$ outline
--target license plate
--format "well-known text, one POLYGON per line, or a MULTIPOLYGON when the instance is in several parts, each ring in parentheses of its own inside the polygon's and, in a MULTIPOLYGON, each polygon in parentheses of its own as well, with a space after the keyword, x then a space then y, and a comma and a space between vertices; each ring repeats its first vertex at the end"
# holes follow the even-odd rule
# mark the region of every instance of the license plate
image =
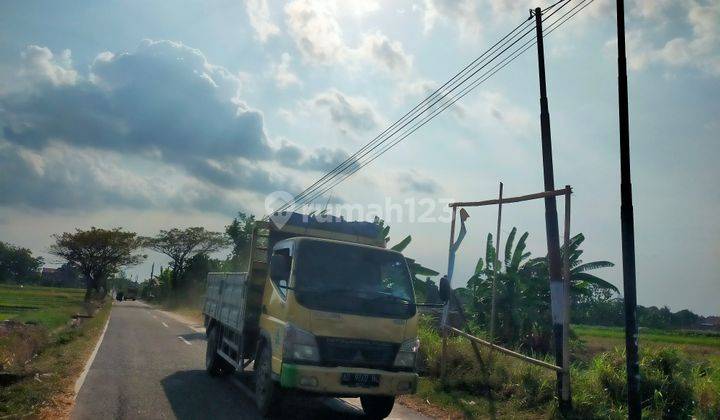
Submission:
POLYGON ((380 374, 349 373, 341 373, 341 384, 345 386, 354 387, 363 387, 367 388, 374 387, 378 387, 380 382, 380 374))

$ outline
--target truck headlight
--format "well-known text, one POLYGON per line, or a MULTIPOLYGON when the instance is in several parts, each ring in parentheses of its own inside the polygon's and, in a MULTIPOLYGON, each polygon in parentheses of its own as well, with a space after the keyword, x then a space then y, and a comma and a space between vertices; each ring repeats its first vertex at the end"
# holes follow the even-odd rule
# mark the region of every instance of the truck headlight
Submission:
POLYGON ((416 364, 416 356, 419 349, 420 342, 418 338, 412 338, 414 339, 407 340, 401 343, 400 347, 394 362, 394 367, 410 368, 414 368, 416 364))
POLYGON ((283 359, 290 361, 313 362, 319 362, 319 352, 316 340, 314 335, 291 324, 286 325, 285 333, 283 355, 283 359))

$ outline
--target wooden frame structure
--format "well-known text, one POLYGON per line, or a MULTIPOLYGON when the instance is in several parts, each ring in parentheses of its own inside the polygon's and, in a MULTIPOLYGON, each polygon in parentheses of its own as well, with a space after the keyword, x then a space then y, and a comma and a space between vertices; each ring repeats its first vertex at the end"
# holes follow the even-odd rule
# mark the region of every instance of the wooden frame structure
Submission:
MULTIPOLYGON (((562 286, 561 291, 551 289, 551 307, 560 314, 553 314, 560 318, 562 323, 562 348, 554 350, 562 353, 562 367, 557 365, 533 358, 494 344, 495 304, 495 277, 493 277, 491 311, 490 342, 448 325, 448 316, 453 299, 449 299, 445 305, 441 322, 442 343, 441 362, 441 380, 445 381, 447 342, 448 333, 452 333, 470 340, 473 345, 476 343, 491 348, 491 353, 496 350, 504 354, 538 366, 543 367, 558 373, 559 389, 559 399, 563 402, 570 402, 570 390, 569 335, 570 313, 570 280, 569 257, 567 251, 563 257, 562 286)), ((566 250, 568 246, 570 237, 571 196, 572 192, 571 186, 567 185, 562 189, 506 198, 502 197, 503 183, 500 184, 499 198, 481 201, 457 202, 448 204, 452 209, 452 215, 450 231, 450 253, 454 242, 457 209, 464 207, 476 207, 492 205, 498 205, 497 235, 496 242, 496 258, 499 258, 500 241, 499 237, 502 213, 502 205, 506 203, 515 203, 550 197, 565 196, 564 233, 563 241, 566 250)), ((494 261, 493 266, 496 271, 498 264, 494 261)))

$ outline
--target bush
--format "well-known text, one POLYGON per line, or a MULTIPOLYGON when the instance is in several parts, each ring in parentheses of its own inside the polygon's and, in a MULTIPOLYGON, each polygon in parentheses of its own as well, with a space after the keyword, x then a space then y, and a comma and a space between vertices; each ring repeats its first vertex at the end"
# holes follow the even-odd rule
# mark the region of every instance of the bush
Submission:
MULTIPOLYGON (((668 419, 691 418, 698 403, 696 390, 698 386, 695 382, 699 380, 697 366, 675 349, 650 347, 642 351, 640 360, 641 382, 641 398, 644 416, 651 418, 664 418, 668 419)), ((577 369, 573 371, 574 397, 574 414, 582 418, 622 418, 627 416, 626 400, 627 395, 624 351, 617 350, 601 354, 594 359, 587 370, 581 371, 577 369)), ((709 413, 713 413, 712 397, 704 404, 709 413)))
MULTIPOLYGON (((694 361, 676 349, 665 347, 644 347, 640 356, 641 382, 641 396, 644 418, 681 419, 685 418, 720 419, 720 360, 700 362, 694 361)), ((449 337, 447 349, 447 381, 442 390, 449 394, 459 392, 479 396, 489 396, 498 401, 506 401, 521 410, 557 411, 555 401, 555 377, 554 372, 494 353, 492 365, 486 368, 478 364, 468 340, 458 337, 449 337)), ((627 419, 627 395, 624 351, 617 349, 596 355, 587 365, 573 364, 571 382, 573 398, 573 411, 570 418, 606 419, 627 419)), ((441 336, 431 319, 421 318, 419 334, 421 342, 419 360, 422 374, 438 378, 440 373, 441 336)), ((488 364, 489 352, 483 346, 481 353, 484 362, 488 364)))

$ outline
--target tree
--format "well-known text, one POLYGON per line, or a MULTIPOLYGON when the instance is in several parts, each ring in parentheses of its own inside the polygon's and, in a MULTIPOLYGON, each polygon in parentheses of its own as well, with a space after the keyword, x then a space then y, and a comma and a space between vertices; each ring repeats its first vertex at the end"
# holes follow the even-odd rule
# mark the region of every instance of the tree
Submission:
MULTIPOLYGON (((416 297, 420 300, 424 302, 436 303, 440 301, 436 285, 427 276, 436 276, 440 273, 436 271, 423 266, 411 258, 405 257, 409 269, 412 277, 416 297), (421 280, 418 276, 426 276, 426 282, 421 280), (438 300, 431 300, 431 298, 436 299, 438 300)), ((387 244, 390 240, 389 234, 390 230, 390 225, 386 226, 382 219, 376 217, 374 223, 378 224, 380 228, 380 234, 387 244)), ((389 249, 396 251, 403 252, 412 241, 411 235, 409 235, 389 249)))
POLYGON ((50 253, 59 257, 70 263, 82 273, 86 281, 86 289, 85 300, 89 302, 94 292, 100 292, 101 288, 107 291, 106 282, 109 277, 117 272, 121 267, 139 264, 147 256, 134 253, 142 246, 142 240, 133 232, 125 232, 121 228, 105 229, 92 227, 88 230, 76 229, 75 233, 67 232, 60 235, 53 235, 55 242, 50 248, 50 253))
POLYGON ((32 283, 36 281, 38 277, 38 272, 43 263, 43 257, 33 257, 31 250, 2 242, 0 242, 0 281, 4 282, 23 283, 32 283))
POLYGON ((145 246, 156 251, 166 255, 171 258, 171 265, 172 273, 170 285, 171 290, 178 290, 180 287, 180 283, 191 259, 195 256, 201 254, 209 254, 218 251, 231 245, 232 241, 224 233, 207 231, 202 227, 191 227, 186 229, 181 229, 175 228, 168 230, 161 230, 157 236, 150 238, 143 238, 145 246))
POLYGON ((242 271, 246 271, 250 255, 250 249, 253 230, 256 220, 254 215, 249 215, 239 212, 237 217, 234 218, 230 225, 226 226, 225 232, 233 240, 233 254, 231 260, 233 266, 237 269, 242 271))
MULTIPOLYGON (((468 288, 472 297, 473 312, 476 320, 482 325, 489 325, 492 296, 492 282, 495 275, 495 266, 499 263, 496 280, 496 320, 497 336, 505 342, 516 344, 525 344, 536 350, 545 351, 549 350, 551 331, 550 300, 548 265, 546 257, 531 259, 531 252, 525 252, 528 235, 526 231, 515 244, 517 230, 514 226, 506 240, 503 261, 496 257, 492 234, 488 234, 485 259, 479 258, 473 275, 468 281, 468 288)), ((567 253, 570 267, 570 291, 572 296, 579 295, 588 296, 595 290, 600 289, 617 292, 617 287, 587 272, 595 269, 615 266, 609 261, 597 261, 585 263, 579 258, 584 252, 578 248, 584 240, 584 235, 578 234, 571 239, 567 248, 561 247, 561 258, 567 253)))

